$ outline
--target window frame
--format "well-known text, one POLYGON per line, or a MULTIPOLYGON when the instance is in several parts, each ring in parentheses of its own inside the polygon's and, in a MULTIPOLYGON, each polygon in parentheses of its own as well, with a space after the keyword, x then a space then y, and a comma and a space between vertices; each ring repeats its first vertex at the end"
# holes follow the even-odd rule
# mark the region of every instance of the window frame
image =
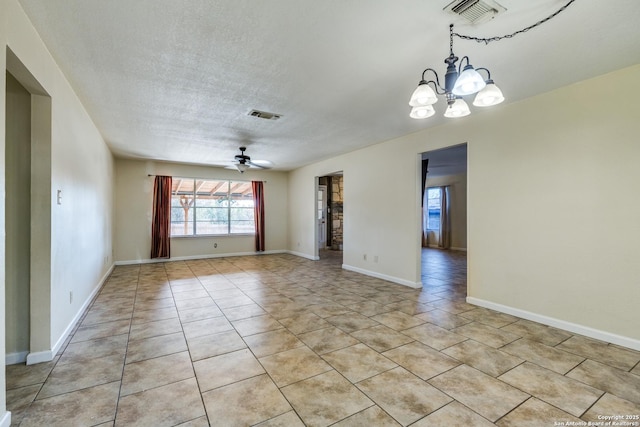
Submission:
MULTIPOLYGON (((189 208, 187 212, 191 212, 192 218, 186 222, 190 229, 190 234, 177 234, 171 233, 171 238, 223 237, 246 236, 250 236, 255 235, 255 224, 253 190, 250 191, 251 197, 244 200, 251 200, 251 206, 235 206, 230 201, 243 199, 234 196, 233 190, 237 188, 238 184, 247 184, 251 185, 251 181, 238 180, 232 179, 185 177, 173 177, 174 183, 177 180, 191 181, 193 185, 193 192, 189 193, 192 197, 193 203, 189 208), (198 233, 198 217, 197 213, 199 209, 218 209, 226 211, 226 219, 223 223, 226 227, 226 233, 198 233), (225 183, 226 189, 226 195, 224 206, 218 207, 206 206, 198 206, 198 190, 204 182, 208 182, 225 183), (251 211, 251 219, 252 231, 232 232, 233 223, 239 220, 231 215, 233 211, 238 209, 251 211)), ((185 194, 174 192, 172 188, 171 201, 170 223, 173 230, 174 223, 181 227, 185 222, 183 217, 182 221, 174 221, 174 209, 184 209, 179 206, 174 205, 174 198, 180 194, 185 194)), ((200 200, 206 200, 201 195, 200 200)))

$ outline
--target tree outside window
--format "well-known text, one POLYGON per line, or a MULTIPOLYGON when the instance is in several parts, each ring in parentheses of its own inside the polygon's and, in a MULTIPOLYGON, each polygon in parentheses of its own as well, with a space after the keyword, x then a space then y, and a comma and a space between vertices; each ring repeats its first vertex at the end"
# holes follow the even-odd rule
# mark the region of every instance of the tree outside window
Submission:
POLYGON ((174 178, 172 193, 171 224, 171 236, 193 236, 243 234, 251 234, 255 233, 254 216, 254 206, 251 182, 224 180, 209 180, 189 178, 174 178))

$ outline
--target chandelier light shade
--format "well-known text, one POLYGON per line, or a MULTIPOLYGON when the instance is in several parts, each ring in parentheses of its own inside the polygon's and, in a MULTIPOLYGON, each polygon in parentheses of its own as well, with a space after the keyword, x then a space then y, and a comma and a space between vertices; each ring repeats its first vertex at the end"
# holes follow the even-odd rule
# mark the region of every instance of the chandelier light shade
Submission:
POLYGON ((502 93, 492 80, 488 68, 475 68, 471 65, 468 57, 464 56, 460 62, 460 67, 455 66, 459 59, 453 52, 453 24, 450 24, 450 55, 444 61, 447 65, 444 87, 440 83, 439 76, 434 69, 428 68, 423 71, 421 80, 411 96, 409 104, 412 108, 410 114, 410 118, 421 119, 428 118, 436 113, 432 106, 436 103, 439 95, 443 95, 448 103, 444 116, 450 118, 464 117, 470 114, 469 106, 462 97, 477 94, 473 102, 474 106, 486 107, 498 104, 504 100, 502 93), (432 73, 434 77, 432 80, 427 80, 427 73, 432 73), (479 71, 487 72, 487 79, 483 78, 479 71))
POLYGON ((436 94, 432 88, 424 81, 421 81, 420 83, 413 93, 410 100, 409 105, 415 107, 430 105, 436 103, 438 99, 436 94))
POLYGON ((417 106, 413 107, 410 113, 410 117, 412 118, 419 119, 427 118, 435 114, 435 110, 432 105, 424 105, 422 106, 417 106))
POLYGON ((466 116, 470 114, 470 110, 467 103, 461 97, 457 97, 454 102, 448 105, 446 110, 444 116, 448 118, 455 118, 462 117, 466 116))
POLYGON ((486 107, 496 105, 504 101, 504 97, 501 90, 495 85, 491 79, 486 80, 486 86, 479 92, 477 94, 473 102, 473 105, 479 107, 486 107))
POLYGON ((483 89, 486 85, 485 81, 479 73, 468 63, 458 77, 452 90, 453 95, 464 96, 473 94, 483 89))

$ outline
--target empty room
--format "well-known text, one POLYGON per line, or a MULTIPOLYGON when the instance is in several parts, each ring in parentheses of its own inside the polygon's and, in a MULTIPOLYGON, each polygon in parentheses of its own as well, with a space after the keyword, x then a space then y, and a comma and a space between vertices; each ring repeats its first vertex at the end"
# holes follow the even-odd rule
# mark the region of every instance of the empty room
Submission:
POLYGON ((0 85, 0 231, 1 339, 6 369, 0 375, 0 426, 465 426, 640 425, 640 167, 640 108, 634 105, 640 95, 640 2, 621 0, 610 5, 586 0, 416 0, 398 1, 218 0, 175 1, 0 0, 0 67, 4 68, 0 85))

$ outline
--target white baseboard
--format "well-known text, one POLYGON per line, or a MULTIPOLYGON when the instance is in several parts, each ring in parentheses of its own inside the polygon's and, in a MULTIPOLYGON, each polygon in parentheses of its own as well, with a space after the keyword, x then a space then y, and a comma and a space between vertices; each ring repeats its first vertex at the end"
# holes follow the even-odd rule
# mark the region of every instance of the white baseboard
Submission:
POLYGON ((11 425, 11 412, 8 411, 4 413, 4 414, 0 420, 0 427, 10 427, 11 425))
POLYGON ((254 252, 222 253, 220 254, 208 254, 185 256, 166 258, 147 259, 129 260, 115 262, 115 265, 127 265, 144 264, 168 262, 181 261, 204 259, 246 256, 255 256, 275 254, 290 253, 285 250, 270 250, 272 251, 254 252))
POLYGON ((403 279, 364 269, 357 267, 351 266, 346 264, 342 264, 342 268, 346 270, 355 272, 369 276, 374 277, 416 289, 422 288, 422 282, 413 282, 403 279))
POLYGON ((314 256, 299 252, 293 251, 286 251, 286 253, 296 256, 304 258, 315 261, 317 261, 321 258, 318 256, 314 256))
POLYGON ((550 317, 504 305, 468 296, 465 300, 469 303, 529 320, 581 335, 629 348, 640 352, 640 340, 622 336, 615 334, 566 321, 550 317))
POLYGON ((102 277, 94 288, 60 337, 51 350, 47 350, 38 352, 32 352, 27 355, 26 360, 26 364, 29 365, 51 361, 60 350, 62 346, 87 308, 91 303, 106 281, 114 268, 114 264, 112 264, 102 277))
POLYGON ((9 353, 5 355, 5 365, 11 365, 25 363, 27 359, 28 351, 23 351, 21 352, 9 353))
POLYGON ((51 350, 44 350, 46 351, 35 352, 31 352, 27 355, 26 362, 27 365, 31 365, 39 363, 48 362, 53 360, 55 353, 51 350))

